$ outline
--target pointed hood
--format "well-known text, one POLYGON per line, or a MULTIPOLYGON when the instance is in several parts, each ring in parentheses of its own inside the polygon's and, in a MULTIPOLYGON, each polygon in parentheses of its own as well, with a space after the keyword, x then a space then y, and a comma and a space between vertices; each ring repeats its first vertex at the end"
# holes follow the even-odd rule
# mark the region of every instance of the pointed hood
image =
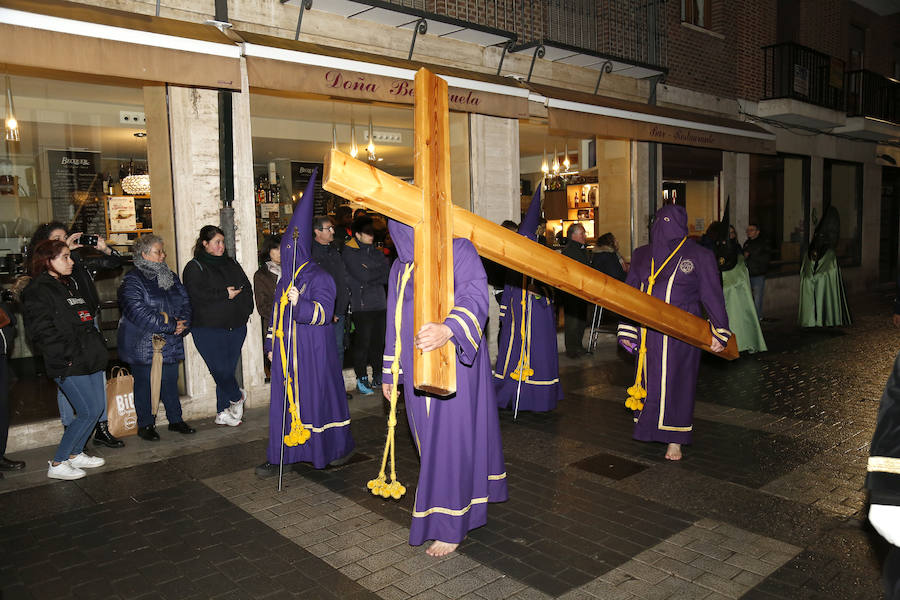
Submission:
POLYGON ((414 261, 414 228, 393 219, 388 219, 388 230, 390 234, 400 261, 406 263, 410 263, 414 261))
POLYGON ((539 184, 534 194, 526 214, 518 228, 518 233, 533 241, 536 241, 536 233, 540 222, 541 208, 541 184, 539 184))
POLYGON ((312 238, 312 224, 314 204, 314 191, 318 168, 315 167, 302 196, 298 201, 295 207, 290 221, 282 236, 280 248, 281 254, 281 277, 288 282, 292 276, 291 269, 293 264, 297 266, 310 259, 312 238), (296 227, 297 232, 296 249, 294 245, 293 234, 296 227))
POLYGON ((685 209, 677 205, 669 204, 661 207, 657 212, 650 233, 650 244, 653 258, 657 267, 669 256, 687 234, 687 215, 685 209))

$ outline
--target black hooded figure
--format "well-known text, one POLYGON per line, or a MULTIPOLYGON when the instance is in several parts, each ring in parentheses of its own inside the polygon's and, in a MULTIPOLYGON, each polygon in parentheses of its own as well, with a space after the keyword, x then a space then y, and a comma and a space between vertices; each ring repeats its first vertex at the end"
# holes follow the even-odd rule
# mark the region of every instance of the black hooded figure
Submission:
POLYGON ((835 250, 840 237, 840 220, 838 212, 833 206, 829 206, 817 227, 801 268, 801 285, 798 320, 801 327, 837 326, 851 325, 851 320, 835 250))

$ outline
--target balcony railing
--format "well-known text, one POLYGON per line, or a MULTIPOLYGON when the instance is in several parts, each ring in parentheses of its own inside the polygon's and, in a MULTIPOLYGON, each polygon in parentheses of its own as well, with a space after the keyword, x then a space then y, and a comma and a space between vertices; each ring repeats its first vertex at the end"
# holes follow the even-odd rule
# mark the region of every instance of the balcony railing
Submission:
POLYGON ((859 116, 870 117, 900 125, 900 82, 866 70, 847 72, 847 116, 859 116))
POLYGON ((844 80, 844 61, 794 43, 785 43, 764 47, 764 100, 787 98, 795 99, 834 110, 843 111, 845 107, 844 80))
POLYGON ((516 44, 550 43, 588 51, 623 62, 665 68, 667 61, 665 0, 363 0, 366 4, 391 5, 428 15, 516 34, 516 44))

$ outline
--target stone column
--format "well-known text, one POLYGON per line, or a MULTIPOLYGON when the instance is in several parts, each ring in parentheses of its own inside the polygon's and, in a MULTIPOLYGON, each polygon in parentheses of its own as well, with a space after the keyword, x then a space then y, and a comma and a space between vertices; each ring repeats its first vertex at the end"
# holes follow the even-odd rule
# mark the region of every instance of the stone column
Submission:
MULTIPOLYGON (((472 212, 499 224, 507 218, 519 222, 521 208, 520 191, 519 148, 518 120, 472 114, 470 118, 469 136, 472 212)), ((492 299, 490 303, 490 317, 485 333, 492 361, 497 352, 497 324, 499 320, 499 307, 492 299)))

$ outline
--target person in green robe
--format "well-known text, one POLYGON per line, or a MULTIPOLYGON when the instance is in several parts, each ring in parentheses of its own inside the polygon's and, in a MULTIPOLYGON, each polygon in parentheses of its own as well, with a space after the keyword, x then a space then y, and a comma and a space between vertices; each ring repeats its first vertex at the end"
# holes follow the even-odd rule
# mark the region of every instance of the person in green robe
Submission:
POLYGON ((838 212, 833 206, 829 206, 818 226, 809 249, 804 258, 800 273, 801 278, 798 322, 801 327, 822 327, 851 325, 851 319, 843 285, 840 269, 834 249, 839 238, 840 225, 838 212))

